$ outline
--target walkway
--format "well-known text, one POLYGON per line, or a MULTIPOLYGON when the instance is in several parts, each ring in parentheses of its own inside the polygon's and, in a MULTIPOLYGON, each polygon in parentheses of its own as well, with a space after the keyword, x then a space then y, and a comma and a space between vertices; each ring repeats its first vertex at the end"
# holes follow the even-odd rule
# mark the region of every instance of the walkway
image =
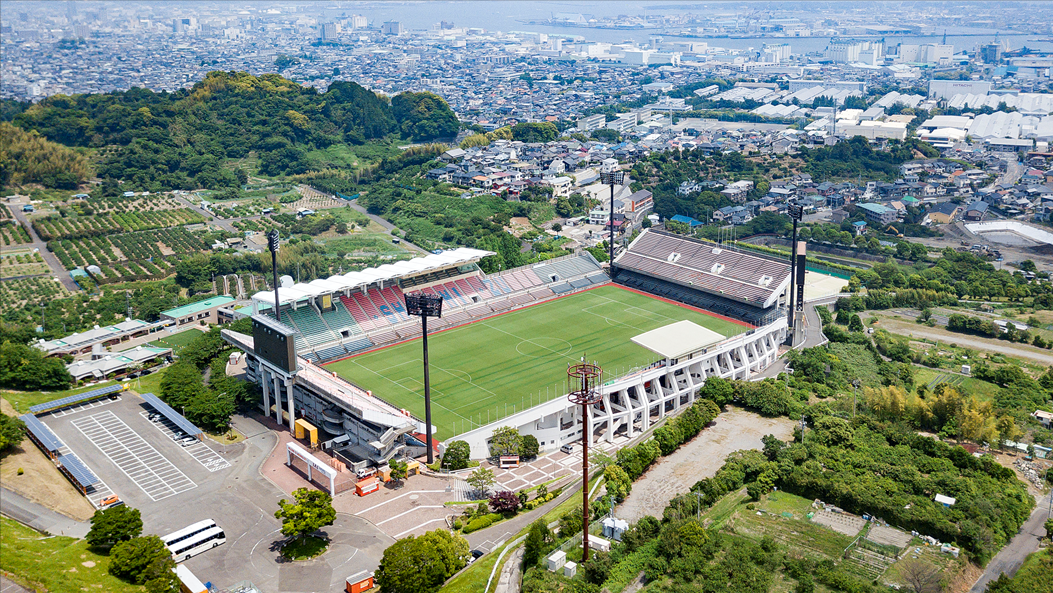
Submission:
POLYGON ((1035 509, 1029 518, 1022 526, 1018 533, 990 562, 982 575, 971 589, 969 593, 984 593, 989 582, 996 580, 1003 572, 1011 577, 1017 572, 1028 555, 1038 550, 1039 539, 1045 534, 1043 525, 1049 515, 1051 494, 1040 499, 1035 509))
POLYGON ((68 272, 55 255, 47 249, 47 244, 39 236, 21 209, 21 204, 14 203, 9 205, 9 209, 16 220, 26 228, 32 241, 29 245, 18 245, 11 248, 22 248, 37 249, 51 270, 52 275, 57 278, 70 292, 76 292, 80 289, 70 276, 68 272))
POLYGON ((29 500, 18 494, 5 488, 0 488, 3 504, 0 508, 0 513, 40 531, 55 535, 61 535, 82 538, 87 534, 90 528, 90 523, 82 522, 66 517, 29 500))

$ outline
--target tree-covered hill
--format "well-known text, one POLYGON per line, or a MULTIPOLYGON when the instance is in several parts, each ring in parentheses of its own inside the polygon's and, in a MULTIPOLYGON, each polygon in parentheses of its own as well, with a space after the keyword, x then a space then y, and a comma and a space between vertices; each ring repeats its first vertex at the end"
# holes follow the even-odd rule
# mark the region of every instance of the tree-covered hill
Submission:
POLYGON ((299 174, 316 168, 307 152, 339 144, 360 144, 398 132, 416 142, 455 136, 460 124, 444 100, 430 93, 403 93, 391 101, 352 82, 335 82, 324 94, 274 74, 255 76, 244 72, 212 72, 190 89, 169 93, 135 88, 119 92, 50 97, 33 106, 6 102, 0 112, 16 126, 67 146, 116 147, 103 153, 98 173, 101 177, 120 179, 147 190, 213 188, 239 185, 238 175, 222 166, 225 159, 241 158, 254 151, 259 157, 260 172, 266 175, 299 174))
POLYGON ((0 124, 0 187, 30 183, 38 183, 51 187, 72 189, 91 175, 91 169, 86 157, 68 148, 47 140, 36 134, 23 130, 5 122, 0 124))

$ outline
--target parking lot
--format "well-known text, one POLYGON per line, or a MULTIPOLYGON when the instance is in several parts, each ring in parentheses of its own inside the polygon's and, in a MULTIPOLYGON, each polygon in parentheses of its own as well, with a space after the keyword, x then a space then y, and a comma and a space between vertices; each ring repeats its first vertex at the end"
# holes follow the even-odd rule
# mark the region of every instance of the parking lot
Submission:
POLYGON ((87 438, 107 458, 112 462, 145 493, 155 502, 194 488, 198 485, 110 410, 77 418, 70 423, 87 438))
MULTIPOLYGON (((210 472, 215 472, 230 467, 230 463, 216 452, 203 441, 198 441, 192 444, 182 447, 183 450, 210 472)), ((175 442, 179 440, 183 433, 170 421, 161 415, 143 411, 139 415, 151 420, 152 425, 156 428, 166 437, 175 442)))

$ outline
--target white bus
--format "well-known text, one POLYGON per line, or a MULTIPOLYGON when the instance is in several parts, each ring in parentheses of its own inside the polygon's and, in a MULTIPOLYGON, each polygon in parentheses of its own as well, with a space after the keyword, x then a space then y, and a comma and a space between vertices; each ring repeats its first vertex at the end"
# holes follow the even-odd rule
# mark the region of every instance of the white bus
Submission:
POLYGON ((203 520, 161 538, 171 553, 174 560, 178 562, 183 561, 206 550, 225 543, 225 532, 211 520, 203 520))

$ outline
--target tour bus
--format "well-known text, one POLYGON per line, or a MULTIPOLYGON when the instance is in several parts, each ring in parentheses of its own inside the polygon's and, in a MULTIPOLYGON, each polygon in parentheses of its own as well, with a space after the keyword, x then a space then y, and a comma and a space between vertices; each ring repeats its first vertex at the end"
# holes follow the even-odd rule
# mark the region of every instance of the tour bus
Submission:
POLYGON ((193 524, 180 530, 167 535, 161 538, 177 563, 183 561, 204 551, 225 543, 225 533, 213 520, 207 519, 193 524))

